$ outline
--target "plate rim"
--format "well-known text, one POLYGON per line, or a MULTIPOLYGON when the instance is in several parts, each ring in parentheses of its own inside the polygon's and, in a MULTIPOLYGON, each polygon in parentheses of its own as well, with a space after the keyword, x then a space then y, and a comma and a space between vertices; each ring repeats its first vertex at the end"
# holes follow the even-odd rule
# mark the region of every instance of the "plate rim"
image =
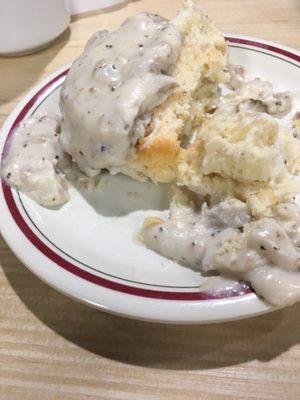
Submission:
MULTIPOLYGON (((108 312, 128 317, 156 322, 173 323, 212 323, 244 318, 268 312, 276 309, 261 300, 253 293, 241 296, 221 299, 205 300, 189 300, 161 299, 145 297, 115 291, 101 286, 97 286, 98 294, 94 291, 93 283, 84 281, 73 275, 71 280, 70 272, 64 271, 57 265, 49 261, 45 263, 44 256, 31 248, 32 244, 28 245, 28 239, 21 237, 23 233, 19 228, 16 229, 15 221, 11 220, 5 199, 2 185, 1 184, 0 197, 0 210, 2 210, 2 217, 0 221, 0 230, 5 241, 22 263, 37 276, 42 280, 57 290, 75 299, 108 312), (39 268, 40 261, 47 265, 47 270, 39 268), (69 280, 66 285, 64 279, 69 280), (112 296, 115 301, 110 301, 112 296), (27 246, 23 247, 27 242, 27 246)), ((29 91, 25 97, 20 101, 9 115, 1 129, 0 146, 2 150, 13 125, 18 118, 22 120, 25 116, 20 114, 26 104, 31 101, 35 102, 37 94, 44 88, 51 90, 44 92, 45 97, 55 89, 51 84, 53 80, 57 81, 57 88, 60 84, 58 77, 64 78, 64 73, 72 64, 67 64, 54 72, 29 91)), ((295 61, 300 63, 300 52, 287 46, 249 36, 234 34, 225 34, 226 39, 230 42, 251 46, 257 45, 268 52, 273 52, 275 48, 280 50, 280 54, 287 58, 292 54, 295 61)), ((43 100, 39 98, 39 103, 43 100)))

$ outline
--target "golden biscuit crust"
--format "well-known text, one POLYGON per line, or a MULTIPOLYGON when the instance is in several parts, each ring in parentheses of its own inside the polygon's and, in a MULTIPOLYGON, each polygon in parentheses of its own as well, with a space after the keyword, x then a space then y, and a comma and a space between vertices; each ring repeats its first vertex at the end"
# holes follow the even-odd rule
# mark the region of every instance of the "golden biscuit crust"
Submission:
MULTIPOLYGON (((177 16, 172 21, 180 30, 183 42, 181 51, 174 69, 173 75, 179 84, 178 88, 171 94, 165 102, 154 110, 148 131, 148 135, 138 142, 133 153, 129 156, 126 167, 145 177, 149 177, 155 182, 173 182, 176 178, 176 172, 180 150, 180 140, 181 136, 190 134, 194 121, 198 118, 202 100, 202 86, 206 85, 214 87, 229 78, 225 69, 227 62, 227 45, 221 33, 215 28, 210 19, 195 7, 194 2, 189 0, 184 2, 183 7, 177 16)), ((207 90, 204 96, 207 97, 207 90)))

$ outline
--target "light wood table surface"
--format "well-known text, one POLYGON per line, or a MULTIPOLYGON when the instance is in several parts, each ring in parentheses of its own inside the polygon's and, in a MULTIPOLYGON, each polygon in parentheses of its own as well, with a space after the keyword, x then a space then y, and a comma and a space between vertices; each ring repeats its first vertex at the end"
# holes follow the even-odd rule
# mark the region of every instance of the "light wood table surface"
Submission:
MULTIPOLYGON (((300 399, 300 304, 266 316, 237 322, 206 326, 165 326, 128 320, 104 314, 73 301, 51 289, 36 278, 21 264, 1 240, 0 245, 0 345, 0 400, 124 399, 139 400, 176 399, 180 400, 223 399, 300 399)), ((94 31, 106 28, 114 28, 127 16, 142 10, 154 11, 171 18, 181 2, 176 0, 146 0, 133 2, 122 8, 102 14, 86 15, 73 19, 70 28, 49 48, 29 56, 9 59, 0 59, 0 125, 13 107, 25 93, 43 78, 79 55, 86 41, 94 31)), ((204 0, 200 3, 222 31, 252 35, 300 48, 300 0, 204 0)))

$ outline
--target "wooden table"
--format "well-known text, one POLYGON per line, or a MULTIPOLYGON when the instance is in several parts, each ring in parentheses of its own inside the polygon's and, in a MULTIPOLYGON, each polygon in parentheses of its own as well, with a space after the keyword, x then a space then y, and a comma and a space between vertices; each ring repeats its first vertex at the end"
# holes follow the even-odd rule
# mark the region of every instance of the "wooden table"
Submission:
MULTIPOLYGON (((0 400, 20 400, 115 399, 146 400, 169 399, 188 400, 215 399, 300 399, 300 304, 269 315, 244 321, 208 326, 165 326, 128 320, 104 314, 77 303, 51 289, 35 278, 19 261, 1 240, 0 299, 0 400)), ((69 29, 48 49, 26 57, 0 60, 0 125, 23 95, 44 77, 80 54, 87 39, 96 30, 116 27, 127 16, 141 10, 155 11, 169 17, 173 15, 180 2, 176 0, 146 0, 133 2, 122 8, 101 14, 87 15, 74 18, 69 29)), ((201 5, 213 18, 222 31, 253 35, 300 48, 300 1, 293 0, 202 0, 201 5)))

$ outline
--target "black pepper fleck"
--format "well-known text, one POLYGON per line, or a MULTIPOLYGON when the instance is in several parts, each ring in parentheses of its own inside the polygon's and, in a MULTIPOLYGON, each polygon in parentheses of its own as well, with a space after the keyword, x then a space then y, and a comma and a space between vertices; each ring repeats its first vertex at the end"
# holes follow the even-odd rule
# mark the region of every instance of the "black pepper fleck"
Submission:
POLYGON ((54 198, 52 198, 53 203, 56 199, 54 198))
POLYGON ((242 234, 244 230, 243 226, 239 226, 241 227, 238 227, 238 229, 242 234))
POLYGON ((25 149, 27 146, 26 142, 23 146, 25 149))
POLYGON ((101 145, 100 150, 102 152, 107 152, 111 150, 109 146, 107 145, 101 145))
POLYGON ((262 250, 266 250, 267 249, 263 246, 260 246, 261 251, 262 250))
POLYGON ((80 150, 79 149, 79 153, 82 157, 83 156, 83 152, 80 150))
POLYGON ((111 48, 114 47, 110 44, 107 44, 106 47, 107 48, 111 48))
POLYGON ((140 48, 143 48, 143 44, 138 44, 139 49, 140 48))
POLYGON ((284 160, 284 163, 287 164, 287 160, 284 160))
POLYGON ((164 230, 163 226, 162 228, 161 226, 159 229, 160 232, 163 232, 164 230))
POLYGON ((55 159, 59 159, 59 156, 57 155, 56 154, 55 159))
POLYGON ((42 157, 42 160, 45 161, 45 157, 42 157))
POLYGON ((154 238, 157 239, 157 237, 158 236, 154 235, 154 238))
POLYGON ((7 175, 7 179, 9 179, 11 175, 10 171, 7 175))
POLYGON ((113 63, 112 68, 112 69, 117 70, 116 64, 115 66, 113 63))

